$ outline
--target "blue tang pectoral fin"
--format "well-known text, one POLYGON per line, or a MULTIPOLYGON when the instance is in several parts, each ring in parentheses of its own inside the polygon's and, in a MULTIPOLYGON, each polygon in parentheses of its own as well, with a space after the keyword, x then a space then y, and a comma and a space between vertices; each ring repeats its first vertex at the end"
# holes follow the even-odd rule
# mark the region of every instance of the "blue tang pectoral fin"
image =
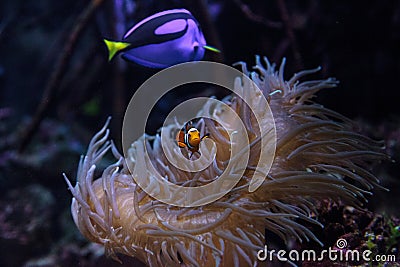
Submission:
POLYGON ((118 53, 124 50, 130 46, 132 44, 125 42, 121 42, 104 39, 104 41, 107 47, 109 54, 108 61, 111 61, 114 56, 118 53))

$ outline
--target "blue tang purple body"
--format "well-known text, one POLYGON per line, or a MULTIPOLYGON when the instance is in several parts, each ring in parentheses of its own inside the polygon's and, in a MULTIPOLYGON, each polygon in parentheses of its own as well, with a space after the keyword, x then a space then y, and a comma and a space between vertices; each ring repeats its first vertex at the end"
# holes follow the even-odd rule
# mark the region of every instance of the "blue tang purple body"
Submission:
POLYGON ((128 30, 121 41, 113 41, 104 39, 109 52, 109 61, 117 54, 121 53, 123 59, 148 67, 155 68, 165 68, 177 64, 190 61, 199 61, 204 57, 205 49, 217 52, 220 50, 207 45, 203 34, 197 21, 188 10, 182 9, 174 9, 157 13, 141 21, 128 30))

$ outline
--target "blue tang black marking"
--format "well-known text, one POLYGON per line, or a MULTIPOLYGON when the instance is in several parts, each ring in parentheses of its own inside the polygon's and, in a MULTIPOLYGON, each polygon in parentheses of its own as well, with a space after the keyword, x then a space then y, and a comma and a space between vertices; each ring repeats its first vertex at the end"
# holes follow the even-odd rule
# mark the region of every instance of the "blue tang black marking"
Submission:
POLYGON ((207 45, 205 39, 197 21, 190 12, 184 9, 174 9, 157 13, 141 21, 128 30, 121 41, 113 41, 104 39, 109 52, 109 61, 117 54, 121 53, 123 58, 128 61, 132 61, 144 66, 154 68, 165 68, 177 64, 190 61, 197 61, 203 58, 206 49, 216 52, 220 50, 207 45))

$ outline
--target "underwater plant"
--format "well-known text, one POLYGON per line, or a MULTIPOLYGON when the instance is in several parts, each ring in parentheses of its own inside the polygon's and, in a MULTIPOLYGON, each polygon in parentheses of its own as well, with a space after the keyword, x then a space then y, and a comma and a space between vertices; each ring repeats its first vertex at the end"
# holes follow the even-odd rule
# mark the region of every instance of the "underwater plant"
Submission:
MULTIPOLYGON (((312 101, 312 97, 321 89, 334 87, 338 84, 335 79, 300 82, 303 76, 317 72, 320 68, 299 72, 287 81, 283 79, 285 59, 278 70, 265 58, 256 57, 256 64, 253 71, 248 70, 245 63, 240 63, 243 73, 254 81, 267 99, 275 120, 277 141, 274 159, 270 170, 260 188, 253 192, 248 191, 250 180, 255 171, 262 148, 260 130, 271 126, 269 121, 257 123, 253 113, 266 113, 266 107, 258 104, 260 95, 251 96, 252 109, 234 94, 222 100, 237 113, 246 127, 250 145, 250 154, 246 169, 238 184, 227 194, 214 202, 198 207, 177 207, 163 203, 151 197, 137 185, 128 169, 128 165, 135 165, 142 171, 140 175, 152 177, 156 169, 166 179, 180 185, 199 186, 217 179, 230 160, 229 153, 230 140, 224 129, 217 122, 221 121, 235 129, 235 121, 218 105, 205 104, 199 112, 199 117, 209 113, 215 120, 200 120, 197 126, 203 133, 207 132, 216 143, 218 152, 212 164, 204 171, 192 173, 180 170, 169 164, 161 146, 160 136, 144 136, 133 143, 125 159, 109 138, 108 121, 90 142, 86 156, 81 158, 77 174, 77 182, 75 186, 63 175, 73 196, 71 210, 74 221, 82 234, 91 241, 104 245, 106 254, 118 261, 117 252, 138 258, 149 266, 257 266, 257 251, 266 244, 265 231, 273 232, 286 242, 293 238, 302 241, 313 240, 320 243, 312 231, 303 224, 308 223, 321 224, 311 216, 317 213, 314 204, 316 200, 325 199, 339 200, 359 208, 373 187, 380 187, 378 180, 370 170, 371 163, 387 158, 383 152, 381 143, 355 132, 353 121, 312 101), (96 165, 109 150, 117 161, 105 169, 99 177, 95 177, 96 165), (145 152, 150 156, 146 161, 145 152)), ((175 134, 182 125, 168 125, 164 130, 175 134)), ((247 84, 235 83, 235 91, 247 92, 247 84)))

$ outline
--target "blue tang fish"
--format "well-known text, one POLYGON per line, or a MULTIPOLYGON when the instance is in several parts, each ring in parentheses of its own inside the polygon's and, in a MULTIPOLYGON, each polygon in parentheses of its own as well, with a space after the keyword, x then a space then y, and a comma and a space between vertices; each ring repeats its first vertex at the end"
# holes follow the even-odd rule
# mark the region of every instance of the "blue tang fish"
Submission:
POLYGON ((128 30, 121 41, 104 40, 109 52, 109 62, 116 54, 121 53, 123 59, 134 62, 147 67, 156 68, 165 68, 177 64, 190 61, 197 61, 203 58, 206 49, 216 52, 220 50, 207 45, 205 39, 197 21, 188 10, 182 9, 174 9, 157 13, 144 19, 128 30))

